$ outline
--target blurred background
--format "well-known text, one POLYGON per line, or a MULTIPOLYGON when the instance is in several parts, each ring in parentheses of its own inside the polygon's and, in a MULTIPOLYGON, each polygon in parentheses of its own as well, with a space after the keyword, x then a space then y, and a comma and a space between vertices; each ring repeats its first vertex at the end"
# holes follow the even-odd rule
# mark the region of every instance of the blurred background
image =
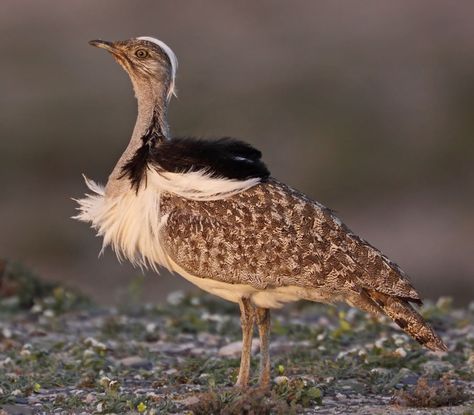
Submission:
MULTIPOLYGON (((227 135, 243 138, 262 150, 273 175, 336 210, 348 225, 402 266, 425 298, 451 294, 459 305, 474 299, 474 164, 474 33, 472 1, 305 1, 172 1, 72 0, 67 1, 3 0, 0 5, 0 257, 25 263, 44 277, 77 287, 101 303, 115 304, 128 294, 127 288, 142 273, 126 264, 119 264, 110 250, 98 259, 101 242, 86 225, 69 219, 76 211, 71 197, 79 197, 86 191, 81 172, 103 183, 129 140, 136 114, 136 105, 127 76, 108 54, 87 45, 89 39, 117 40, 142 35, 158 36, 172 47, 180 61, 177 81, 179 98, 171 103, 170 118, 173 134, 215 137, 227 135)), ((146 301, 160 301, 175 288, 194 289, 178 276, 146 274, 144 293, 146 301)))

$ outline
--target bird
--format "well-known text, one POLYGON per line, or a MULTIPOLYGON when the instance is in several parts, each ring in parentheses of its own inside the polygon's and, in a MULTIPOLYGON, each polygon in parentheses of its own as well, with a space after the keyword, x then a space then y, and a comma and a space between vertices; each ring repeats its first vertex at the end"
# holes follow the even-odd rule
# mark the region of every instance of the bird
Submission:
POLYGON ((262 153, 250 144, 231 137, 212 139, 171 136, 168 120, 168 109, 171 98, 176 94, 176 76, 178 61, 172 49, 162 41, 146 35, 122 41, 92 40, 91 45, 108 51, 129 75, 138 105, 138 115, 130 141, 111 173, 105 187, 83 176, 90 191, 78 201, 78 213, 74 218, 89 223, 103 241, 103 249, 109 245, 120 260, 127 260, 137 266, 159 272, 164 269, 180 275, 203 290, 239 305, 242 334, 242 352, 236 387, 245 388, 249 386, 252 341, 255 325, 258 331, 260 348, 259 386, 267 387, 271 384, 270 345, 270 310, 298 300, 326 303, 345 303, 374 315, 386 315, 411 337, 430 350, 446 352, 447 346, 412 305, 422 305, 422 300, 403 270, 372 245, 352 232, 330 209, 273 177, 262 159, 262 153))

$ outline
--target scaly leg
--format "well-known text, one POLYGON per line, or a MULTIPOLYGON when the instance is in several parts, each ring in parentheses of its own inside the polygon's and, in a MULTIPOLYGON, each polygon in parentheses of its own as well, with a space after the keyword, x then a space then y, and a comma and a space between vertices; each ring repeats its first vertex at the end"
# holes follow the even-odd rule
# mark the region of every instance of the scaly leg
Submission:
POLYGON ((261 356, 260 365, 260 370, 259 383, 261 387, 268 387, 270 383, 270 362, 269 347, 270 325, 270 311, 268 308, 264 308, 256 307, 256 319, 259 333, 260 341, 260 352, 261 356))
POLYGON ((241 316, 242 338, 242 350, 240 366, 238 378, 235 386, 244 387, 248 385, 250 371, 251 355, 251 349, 254 324, 254 310, 248 298, 242 298, 239 302, 241 316))

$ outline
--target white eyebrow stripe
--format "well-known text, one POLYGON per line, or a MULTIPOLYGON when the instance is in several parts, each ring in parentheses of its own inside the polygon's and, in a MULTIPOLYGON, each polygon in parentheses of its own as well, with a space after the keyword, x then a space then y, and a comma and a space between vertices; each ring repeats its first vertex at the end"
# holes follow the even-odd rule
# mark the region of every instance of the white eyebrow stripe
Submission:
POLYGON ((142 36, 135 39, 148 41, 153 43, 160 47, 164 51, 168 57, 170 61, 171 65, 171 77, 172 77, 168 94, 168 99, 170 99, 172 95, 176 96, 175 85, 175 81, 178 65, 178 61, 176 56, 172 49, 168 45, 162 41, 158 39, 152 37, 146 36, 142 36))

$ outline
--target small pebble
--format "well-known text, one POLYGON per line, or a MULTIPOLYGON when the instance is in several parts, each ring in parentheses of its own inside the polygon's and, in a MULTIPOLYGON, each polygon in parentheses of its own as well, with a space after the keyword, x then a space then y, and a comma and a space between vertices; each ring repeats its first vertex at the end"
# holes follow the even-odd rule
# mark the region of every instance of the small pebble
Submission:
POLYGON ((166 370, 164 373, 168 375, 172 375, 177 373, 178 371, 177 369, 173 368, 166 370))
POLYGON ((43 316, 48 317, 46 318, 51 318, 55 316, 55 314, 53 310, 48 309, 43 312, 43 316))
POLYGON ((9 339, 12 337, 12 331, 8 328, 3 328, 2 333, 3 337, 9 339))
MULTIPOLYGON (((228 357, 236 357, 240 355, 242 350, 242 341, 237 341, 228 344, 220 348, 218 352, 219 356, 228 357)), ((252 341, 251 351, 252 353, 256 353, 259 348, 259 343, 258 339, 254 338, 252 341)))
POLYGON ((289 382, 289 378, 286 376, 278 376, 274 378, 274 382, 278 385, 287 383, 289 382))
POLYGON ((390 370, 386 368, 377 367, 370 370, 370 373, 376 374, 380 376, 386 375, 390 373, 390 370))
POLYGON ((388 340, 387 337, 383 337, 379 339, 375 342, 375 346, 378 348, 382 348, 384 347, 384 343, 388 340))
POLYGON ((209 350, 204 348, 198 347, 197 347, 190 350, 190 353, 195 356, 202 356, 208 354, 209 350))
POLYGON ((11 395, 16 397, 22 395, 22 393, 20 389, 16 389, 12 391, 11 394, 11 395))
POLYGON ((95 351, 90 349, 86 349, 85 351, 84 349, 83 355, 85 358, 93 356, 95 356, 95 351))
POLYGON ((139 356, 130 356, 119 360, 118 363, 123 366, 138 369, 151 369, 152 365, 150 361, 139 356))
POLYGON ((403 358, 406 357, 407 353, 405 349, 401 347, 400 347, 396 349, 395 352, 397 354, 401 357, 403 358))
POLYGON ((181 304, 181 303, 185 297, 185 295, 183 291, 173 291, 175 292, 171 292, 167 297, 167 302, 171 305, 177 306, 177 305, 181 304))
POLYGON ((91 393, 90 393, 85 397, 84 402, 88 404, 92 403, 96 401, 96 397, 95 394, 91 393))
POLYGON ((145 327, 147 333, 151 334, 155 332, 156 328, 157 327, 155 323, 151 322, 152 323, 148 323, 145 327))
POLYGON ((84 344, 87 346, 89 346, 97 349, 106 350, 107 348, 107 346, 103 343, 98 341, 92 337, 89 337, 84 340, 84 344))
POLYGON ((181 400, 176 401, 176 402, 185 406, 188 406, 197 404, 199 402, 199 398, 195 396, 190 396, 181 400))

